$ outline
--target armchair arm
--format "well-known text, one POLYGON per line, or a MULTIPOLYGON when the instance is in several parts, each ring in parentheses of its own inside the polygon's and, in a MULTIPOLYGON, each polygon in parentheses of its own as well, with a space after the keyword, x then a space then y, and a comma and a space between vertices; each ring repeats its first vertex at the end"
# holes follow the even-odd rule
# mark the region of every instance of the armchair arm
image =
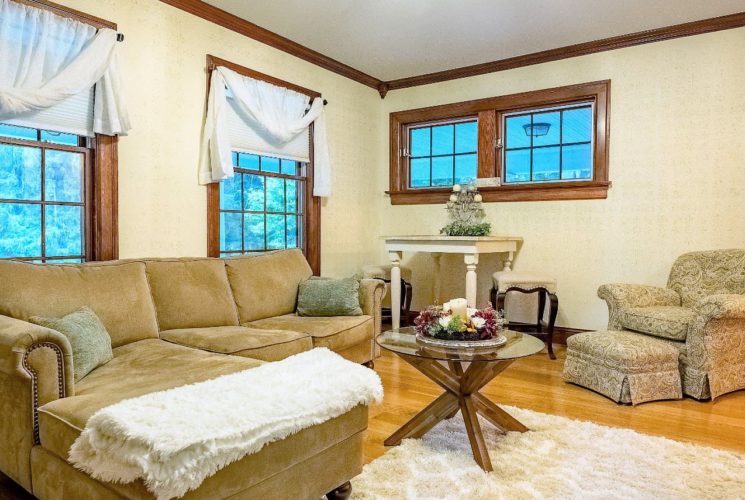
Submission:
POLYGON ((31 491, 31 475, 29 467, 29 457, 33 446, 39 443, 38 408, 51 401, 72 395, 74 390, 73 383, 72 351, 69 341, 59 332, 0 314, 0 395, 0 441, 9 445, 0 447, 0 462, 7 467, 2 471, 31 491))
MULTIPOLYGON (((359 293, 360 305, 364 314, 374 317, 374 338, 381 333, 382 325, 382 315, 381 311, 382 305, 382 300, 386 292, 385 282, 378 279, 361 279, 359 293)), ((379 349, 373 339, 373 351, 374 357, 379 357, 379 349)))
POLYGON ((743 369, 745 365, 745 295, 729 294, 715 294, 703 298, 693 307, 697 315, 689 330, 686 341, 686 364, 690 367, 707 374, 712 398, 724 393, 741 388, 745 380, 743 369))
POLYGON ((624 309, 636 307, 665 306, 678 306, 682 303, 678 293, 671 289, 647 285, 625 284, 603 284, 598 289, 598 297, 606 301, 609 311, 609 329, 614 330, 621 329, 620 314, 624 309))

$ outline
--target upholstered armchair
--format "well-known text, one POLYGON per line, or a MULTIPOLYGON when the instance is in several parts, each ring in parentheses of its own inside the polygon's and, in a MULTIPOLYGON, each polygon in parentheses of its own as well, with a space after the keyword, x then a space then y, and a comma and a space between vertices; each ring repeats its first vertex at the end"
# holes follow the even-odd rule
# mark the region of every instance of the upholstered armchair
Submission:
POLYGON ((645 285, 607 284, 599 287, 598 296, 606 301, 609 309, 609 330, 628 330, 664 339, 680 349, 680 367, 684 393, 698 399, 715 398, 720 395, 745 388, 745 249, 690 252, 681 256, 673 264, 666 288, 645 285))

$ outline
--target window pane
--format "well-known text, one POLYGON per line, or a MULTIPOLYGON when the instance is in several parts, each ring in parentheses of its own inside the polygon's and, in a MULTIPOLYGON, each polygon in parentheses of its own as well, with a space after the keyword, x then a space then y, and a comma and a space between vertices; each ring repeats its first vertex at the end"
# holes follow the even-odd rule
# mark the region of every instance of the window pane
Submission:
POLYGON ((566 146, 562 147, 562 179, 592 179, 592 149, 590 144, 580 144, 582 145, 566 146))
POLYGON ((466 184, 474 180, 477 175, 477 154, 470 154, 468 155, 463 155, 455 156, 455 178, 454 182, 460 184, 466 184))
POLYGON ((82 154, 64 151, 45 150, 45 200, 50 201, 73 202, 83 203, 83 177, 84 159, 82 154))
POLYGON ((559 179, 559 147, 550 147, 546 148, 538 148, 533 150, 533 180, 536 181, 555 180, 559 179))
POLYGON ((298 204, 297 203, 297 193, 298 181, 292 180, 286 180, 286 212, 296 212, 298 204))
POLYGON ((41 256, 41 206, 35 204, 0 203, 0 258, 17 257, 41 256))
POLYGON ((265 229, 264 214, 246 214, 244 221, 244 240, 245 250, 265 250, 265 229))
POLYGON ((474 121, 455 125, 455 153, 465 153, 476 152, 478 143, 477 134, 477 122, 474 121))
POLYGON ((261 156, 261 170, 266 172, 279 173, 280 171, 280 160, 277 158, 265 157, 261 156))
POLYGON ((47 262, 49 264, 62 264, 77 263, 81 263, 83 259, 48 259, 47 262))
POLYGON ((259 175, 245 174, 244 177, 244 209, 252 211, 264 211, 264 177, 259 175))
POLYGON ((299 217, 295 216, 287 216, 287 248, 294 248, 298 247, 298 233, 297 235, 298 227, 298 221, 299 217))
POLYGON ((239 160, 239 155, 236 151, 232 153, 232 157, 233 161, 232 162, 233 166, 238 166, 239 160))
POLYGON ((432 155, 453 154, 454 140, 454 125, 443 125, 441 126, 432 127, 432 155))
POLYGON ((274 215, 268 214, 266 217, 266 222, 267 226, 266 230, 267 234, 267 249, 278 249, 286 247, 285 240, 285 215, 274 215))
POLYGON ((432 185, 434 186, 453 185, 453 156, 446 156, 444 157, 432 157, 432 185))
POLYGON ((429 126, 424 128, 411 129, 411 142, 410 147, 411 151, 410 154, 415 157, 422 156, 430 156, 430 130, 429 126))
POLYGON ((259 157, 256 155, 244 153, 240 153, 238 160, 238 166, 242 168, 250 169, 255 170, 259 170, 259 157))
POLYGON ((5 124, 0 124, 0 136, 18 139, 37 140, 37 129, 30 128, 11 125, 5 124))
POLYGON ((505 182, 521 182, 530 181, 530 149, 525 150, 507 151, 505 155, 505 182))
POLYGON ((284 212, 285 206, 284 179, 271 177, 266 177, 265 181, 266 183, 266 212, 284 212))
POLYGON ((241 210, 242 206, 242 174, 236 173, 233 177, 224 180, 220 182, 220 208, 224 210, 241 210))
POLYGON ((548 131, 545 135, 534 136, 533 141, 533 146, 538 146, 559 144, 561 139, 560 135, 560 112, 556 111, 555 112, 539 113, 533 115, 533 125, 534 131, 537 130, 537 126, 540 124, 545 124, 549 126, 548 131))
POLYGON ((78 146, 79 142, 79 136, 72 134, 42 130, 41 133, 41 141, 46 142, 74 146, 78 146))
POLYGON ((281 159, 281 173, 291 175, 297 175, 297 161, 292 160, 281 159))
POLYGON ((37 148, 0 144, 0 199, 41 200, 41 150, 37 148))
POLYGON ((592 138, 592 126, 593 120, 591 107, 568 110, 563 113, 563 136, 562 143, 585 142, 589 142, 592 138))
POLYGON ((411 187, 426 187, 430 186, 430 158, 423 158, 421 159, 412 159, 410 163, 411 165, 411 177, 410 181, 411 187))
POLYGON ((45 209, 45 244, 46 256, 70 256, 83 254, 82 242, 83 224, 83 207, 77 206, 47 205, 45 209))
POLYGON ((504 146, 508 149, 527 147, 530 147, 531 143, 529 134, 525 131, 524 126, 530 124, 530 115, 525 116, 521 116, 507 117, 505 121, 506 123, 506 134, 504 146))
POLYGON ((241 250, 242 248, 241 244, 242 234, 241 230, 242 220, 242 213, 224 212, 220 212, 220 247, 221 251, 241 250))

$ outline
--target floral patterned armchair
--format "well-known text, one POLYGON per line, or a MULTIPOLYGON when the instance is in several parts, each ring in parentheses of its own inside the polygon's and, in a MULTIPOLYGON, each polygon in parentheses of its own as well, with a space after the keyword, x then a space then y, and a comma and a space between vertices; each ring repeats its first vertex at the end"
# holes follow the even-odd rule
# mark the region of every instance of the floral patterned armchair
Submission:
POLYGON ((688 253, 681 256, 673 264, 666 288, 645 285, 607 284, 599 287, 598 296, 606 301, 609 309, 609 330, 629 330, 667 340, 680 349, 679 361, 684 393, 698 399, 715 398, 720 395, 745 388, 745 249, 732 249, 688 253))

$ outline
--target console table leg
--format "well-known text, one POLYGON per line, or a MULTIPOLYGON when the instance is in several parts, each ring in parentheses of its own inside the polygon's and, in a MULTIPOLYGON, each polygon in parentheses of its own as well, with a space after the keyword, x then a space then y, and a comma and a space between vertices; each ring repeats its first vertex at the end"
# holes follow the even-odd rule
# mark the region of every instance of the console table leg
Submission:
POLYGON ((476 308, 477 286, 477 276, 476 271, 479 258, 478 254, 466 254, 464 257, 464 261, 467 269, 466 276, 466 298, 468 307, 476 308))
POLYGON ((401 283, 400 262, 402 256, 400 252, 389 252, 389 257, 392 263, 391 272, 391 281, 390 285, 391 295, 391 317, 393 330, 397 330, 400 326, 401 298, 401 283))

